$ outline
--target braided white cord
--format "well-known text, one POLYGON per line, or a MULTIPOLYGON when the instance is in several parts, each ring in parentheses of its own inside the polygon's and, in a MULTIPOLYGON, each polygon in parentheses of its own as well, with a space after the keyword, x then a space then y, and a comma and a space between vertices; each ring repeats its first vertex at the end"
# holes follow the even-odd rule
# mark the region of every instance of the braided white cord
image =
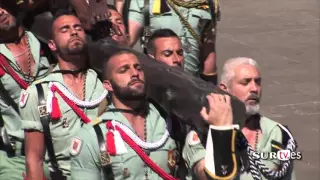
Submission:
POLYGON ((100 97, 92 101, 83 101, 77 98, 73 93, 69 91, 69 89, 60 83, 58 82, 49 83, 49 85, 50 89, 52 85, 55 85, 66 97, 72 101, 77 105, 81 107, 89 108, 97 106, 108 94, 108 92, 109 91, 105 90, 100 97))
POLYGON ((131 129, 122 123, 120 122, 115 121, 114 120, 113 125, 117 126, 123 130, 132 140, 142 148, 145 149, 152 150, 157 149, 164 145, 164 144, 167 140, 169 136, 169 132, 166 130, 162 137, 157 141, 152 143, 145 142, 140 139, 131 129))
POLYGON ((249 168, 251 175, 252 176, 254 180, 259 180, 263 179, 261 177, 261 175, 258 168, 256 166, 254 162, 254 159, 250 156, 248 156, 249 160, 249 168))
MULTIPOLYGON (((281 166, 281 168, 277 170, 271 169, 268 168, 261 160, 262 159, 255 159, 253 160, 255 164, 263 175, 269 179, 274 179, 281 178, 285 176, 289 168, 291 162, 290 160, 284 161, 282 161, 281 166)), ((288 144, 286 148, 286 149, 291 151, 295 150, 295 146, 294 141, 293 141, 290 139, 288 144)), ((248 153, 253 151, 250 146, 248 149, 248 153)))
MULTIPOLYGON (((247 151, 249 159, 250 166, 249 166, 252 176, 255 180, 259 180, 261 179, 260 175, 258 176, 256 175, 261 173, 260 172, 266 177, 269 179, 276 179, 284 177, 287 173, 290 166, 291 160, 284 161, 283 160, 281 164, 281 168, 277 170, 273 169, 269 169, 261 160, 262 159, 256 159, 252 156, 253 152, 255 152, 250 145, 246 144, 247 146, 247 151)), ((290 138, 286 147, 286 150, 288 150, 291 152, 295 151, 296 149, 296 145, 292 135, 285 127, 279 124, 279 127, 283 129, 288 134, 290 138)))

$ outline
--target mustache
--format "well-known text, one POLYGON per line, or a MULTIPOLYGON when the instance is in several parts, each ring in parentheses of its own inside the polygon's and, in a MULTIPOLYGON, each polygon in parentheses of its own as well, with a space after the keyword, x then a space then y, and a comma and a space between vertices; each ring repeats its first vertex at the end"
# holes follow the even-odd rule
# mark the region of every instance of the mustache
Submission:
POLYGON ((247 100, 256 100, 258 103, 260 100, 260 98, 258 94, 252 93, 254 94, 250 94, 246 99, 247 100))
POLYGON ((79 37, 71 37, 68 41, 68 43, 70 43, 75 40, 80 40, 82 42, 84 41, 79 37))
POLYGON ((135 83, 140 83, 144 84, 145 82, 143 80, 139 79, 133 79, 135 80, 131 80, 128 84, 129 86, 135 83))

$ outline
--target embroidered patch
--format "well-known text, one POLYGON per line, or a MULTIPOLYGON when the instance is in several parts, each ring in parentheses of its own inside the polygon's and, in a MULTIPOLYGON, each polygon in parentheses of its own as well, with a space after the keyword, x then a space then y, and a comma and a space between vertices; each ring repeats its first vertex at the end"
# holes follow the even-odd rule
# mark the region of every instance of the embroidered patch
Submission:
POLYGON ((72 141, 70 150, 70 154, 74 156, 78 155, 82 147, 82 140, 78 139, 79 138, 74 137, 72 141))
POLYGON ((29 93, 27 91, 23 90, 22 89, 20 96, 19 104, 21 108, 25 106, 28 99, 29 93))
POLYGON ((196 145, 200 143, 200 140, 198 134, 194 131, 190 131, 188 139, 188 144, 191 145, 196 145))

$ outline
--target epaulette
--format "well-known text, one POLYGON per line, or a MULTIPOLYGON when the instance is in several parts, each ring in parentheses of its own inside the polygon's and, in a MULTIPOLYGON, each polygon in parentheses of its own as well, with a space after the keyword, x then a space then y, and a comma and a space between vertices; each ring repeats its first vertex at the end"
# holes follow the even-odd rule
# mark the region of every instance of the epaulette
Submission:
POLYGON ((101 123, 102 122, 104 121, 102 120, 101 119, 97 117, 97 118, 91 121, 92 125, 93 126, 101 123))
POLYGON ((33 85, 40 84, 45 81, 41 80, 43 79, 38 79, 40 80, 37 80, 33 82, 33 85))

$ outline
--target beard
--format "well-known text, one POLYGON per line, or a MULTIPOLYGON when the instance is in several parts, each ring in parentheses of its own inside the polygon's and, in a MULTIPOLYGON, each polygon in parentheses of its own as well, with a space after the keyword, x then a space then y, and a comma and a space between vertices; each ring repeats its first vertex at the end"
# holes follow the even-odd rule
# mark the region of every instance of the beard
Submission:
POLYGON ((86 52, 87 48, 87 46, 86 41, 82 40, 81 41, 80 43, 79 41, 73 42, 67 42, 69 43, 65 46, 58 48, 58 52, 62 53, 60 54, 69 55, 77 55, 84 54, 86 52))
POLYGON ((119 100, 126 101, 142 101, 146 100, 146 88, 145 84, 142 80, 138 79, 139 80, 133 80, 129 82, 127 86, 123 87, 119 86, 118 84, 111 80, 110 81, 111 84, 113 89, 113 95, 117 97, 119 100), (138 81, 142 83, 143 83, 143 87, 135 89, 131 88, 130 85, 138 81))
POLYGON ((254 115, 259 114, 260 110, 260 105, 258 104, 254 104, 256 105, 246 105, 246 114, 247 116, 251 116, 254 115))
POLYGON ((259 114, 260 110, 260 106, 259 101, 260 103, 260 98, 258 94, 250 94, 248 98, 247 97, 246 101, 250 100, 254 100, 257 102, 253 104, 248 104, 244 105, 246 106, 246 115, 250 116, 254 115, 259 114))
MULTIPOLYGON (((11 23, 5 24, 0 24, 0 31, 6 32, 10 31, 15 28, 17 27, 17 23, 15 18, 11 23)), ((10 18, 9 15, 5 14, 0 18, 10 18)))

